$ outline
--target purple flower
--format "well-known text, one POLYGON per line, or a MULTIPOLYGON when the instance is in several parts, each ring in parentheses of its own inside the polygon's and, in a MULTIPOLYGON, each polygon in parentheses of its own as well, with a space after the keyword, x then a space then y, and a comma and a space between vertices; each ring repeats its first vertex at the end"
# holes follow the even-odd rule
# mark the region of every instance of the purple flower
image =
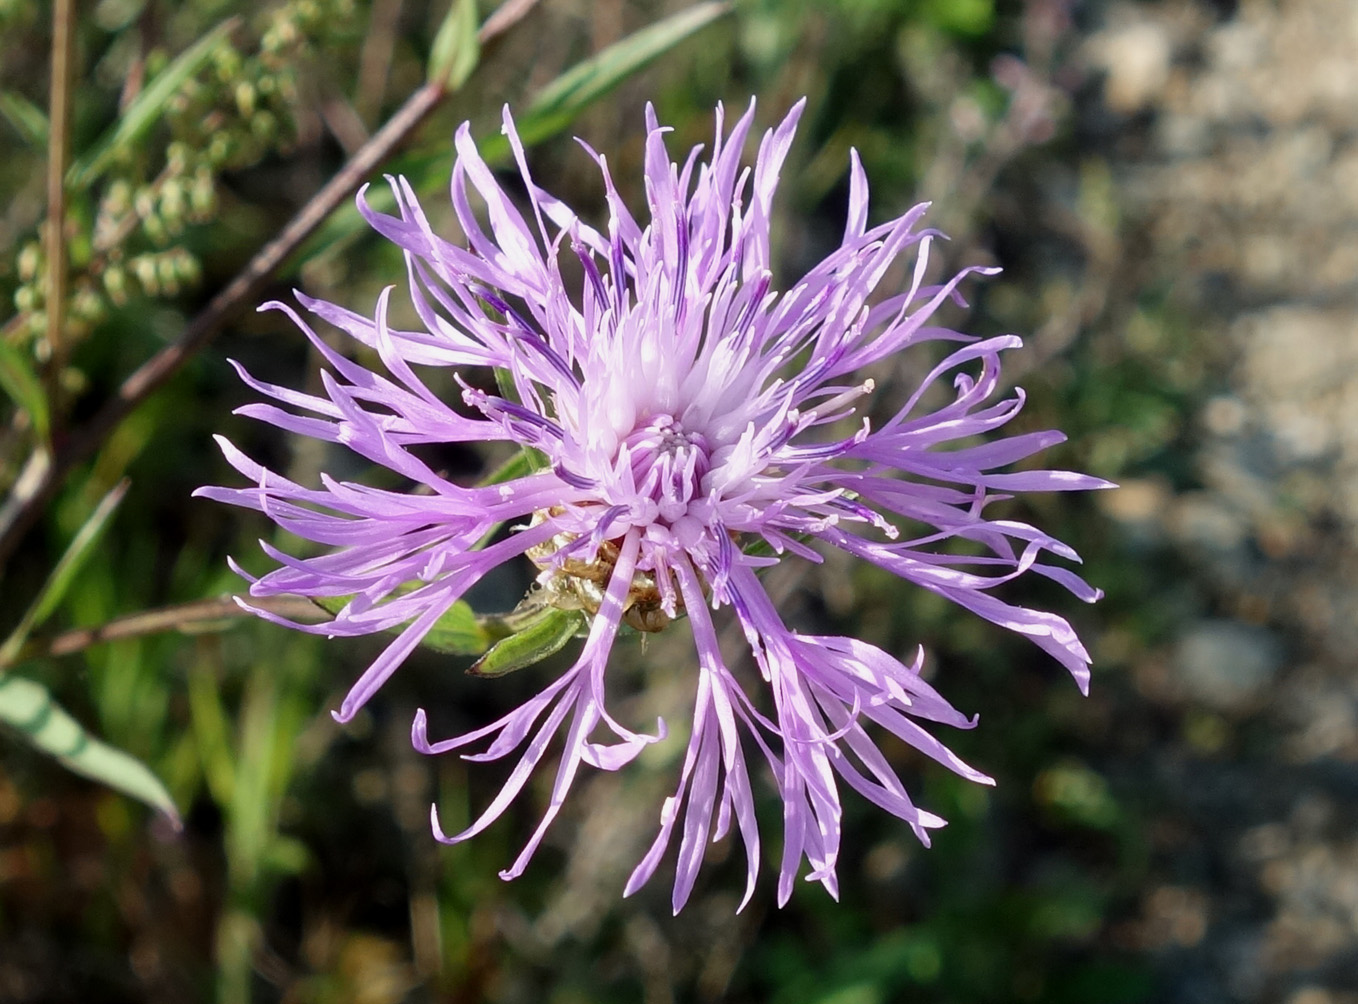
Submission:
POLYGON ((650 220, 638 222, 619 198, 604 157, 595 153, 609 207, 606 230, 594 229, 534 183, 508 111, 503 122, 527 194, 525 215, 501 187, 461 126, 451 195, 467 248, 437 236, 404 179, 393 180, 398 216, 358 204, 373 228, 404 250, 421 331, 390 328, 386 290, 372 319, 298 294, 308 311, 378 352, 388 375, 375 373, 333 351, 291 307, 278 303, 330 363, 321 397, 241 377, 278 404, 251 404, 241 412, 302 435, 340 444, 414 483, 409 493, 322 478, 321 488, 305 488, 255 464, 223 439, 227 459, 254 487, 201 489, 201 495, 260 510, 289 532, 331 548, 319 557, 297 558, 263 545, 280 566, 249 586, 252 596, 351 597, 331 623, 290 626, 338 637, 398 629, 400 633, 350 690, 336 717, 348 721, 468 589, 499 564, 525 554, 539 567, 539 597, 588 616, 588 636, 574 665, 526 704, 470 734, 431 742, 422 711, 414 723, 414 745, 428 753, 474 748, 469 761, 519 756, 504 788, 468 830, 447 836, 432 817, 438 840, 460 842, 487 828, 520 792, 564 728, 564 743, 545 817, 503 878, 522 873, 583 765, 616 771, 662 735, 634 731, 605 710, 605 667, 621 624, 651 632, 686 614, 698 649, 693 727, 675 793, 661 807, 659 833, 625 888, 629 895, 649 879, 678 831, 674 910, 689 898, 707 842, 738 828, 749 862, 745 902, 753 892, 761 849, 747 758, 768 763, 785 806, 778 902, 785 903, 802 865, 834 896, 841 829, 841 782, 907 823, 923 843, 944 820, 916 806, 871 734, 887 731, 964 777, 992 784, 926 731, 923 723, 974 726, 920 677, 922 653, 908 663, 854 638, 802 635, 786 625, 756 575, 788 554, 819 562, 817 547, 838 547, 1034 640, 1087 687, 1089 656, 1064 618, 997 599, 994 587, 1032 570, 1091 602, 1101 594, 1045 555, 1079 561, 1073 550, 1029 524, 986 516, 989 505, 1015 492, 1106 488, 1103 480, 1064 471, 994 472, 1064 439, 1052 430, 949 448, 1002 427, 1021 410, 1023 393, 999 398, 1000 353, 1021 343, 1013 335, 982 340, 934 324, 933 315, 977 267, 932 286, 925 278, 933 232, 917 228, 926 206, 869 229, 867 180, 852 153, 848 220, 840 247, 783 291, 772 283, 769 236, 772 196, 803 105, 762 138, 752 171, 739 160, 754 117, 754 102, 727 135, 719 106, 712 152, 671 162, 654 115, 648 108, 644 174, 650 220), (491 487, 462 488, 428 467, 412 446, 496 440, 532 449, 545 460, 538 471, 491 487), (861 413, 875 386, 855 373, 906 348, 936 340, 954 345, 892 416, 874 427, 861 413), (758 666, 749 673, 722 658, 712 612, 731 608, 758 666), (462 402, 440 399, 411 367, 457 367, 462 402), (877 295, 893 262, 914 258, 907 289, 877 295), (984 556, 961 556, 939 547, 957 537, 984 556), (471 370, 499 369, 501 393, 471 370), (508 523, 514 533, 483 547, 492 528, 508 523))

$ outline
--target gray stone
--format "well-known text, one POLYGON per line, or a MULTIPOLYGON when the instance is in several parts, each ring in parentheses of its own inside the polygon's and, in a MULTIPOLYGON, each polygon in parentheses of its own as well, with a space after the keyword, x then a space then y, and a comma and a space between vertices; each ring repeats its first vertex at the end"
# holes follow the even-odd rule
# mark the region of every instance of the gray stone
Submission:
POLYGON ((1203 620, 1189 628, 1176 645, 1176 662, 1180 682, 1190 698, 1220 711, 1243 710, 1255 704, 1272 682, 1283 662, 1283 647, 1276 635, 1265 628, 1230 620, 1203 620))

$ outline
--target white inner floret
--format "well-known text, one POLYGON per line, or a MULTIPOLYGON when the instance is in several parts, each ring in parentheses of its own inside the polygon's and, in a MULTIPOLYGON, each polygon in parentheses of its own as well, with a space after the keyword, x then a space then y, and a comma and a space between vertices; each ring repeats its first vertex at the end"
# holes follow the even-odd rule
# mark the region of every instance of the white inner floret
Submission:
POLYGON ((629 455, 631 472, 637 499, 643 506, 648 500, 655 505, 655 517, 647 522, 661 521, 668 526, 687 514, 690 502, 702 492, 704 479, 711 467, 711 454, 707 439, 701 432, 689 431, 668 413, 651 417, 625 438, 622 445, 629 455))

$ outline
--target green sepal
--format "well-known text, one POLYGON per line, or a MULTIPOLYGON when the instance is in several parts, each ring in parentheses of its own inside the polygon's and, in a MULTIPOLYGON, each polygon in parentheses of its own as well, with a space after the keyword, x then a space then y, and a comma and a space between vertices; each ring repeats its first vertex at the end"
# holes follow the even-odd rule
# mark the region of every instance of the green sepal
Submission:
POLYGON ((491 678, 498 677, 535 664, 559 651, 570 641, 586 632, 588 623, 583 611, 566 610, 536 602, 530 597, 510 614, 497 619, 501 624, 514 624, 514 632, 498 641, 467 670, 468 675, 491 678))

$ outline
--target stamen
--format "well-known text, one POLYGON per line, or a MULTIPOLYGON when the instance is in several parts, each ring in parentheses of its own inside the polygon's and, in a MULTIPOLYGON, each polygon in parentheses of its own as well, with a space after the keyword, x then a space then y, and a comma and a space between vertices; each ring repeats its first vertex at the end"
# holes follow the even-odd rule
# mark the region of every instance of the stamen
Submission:
POLYGON ((872 393, 875 389, 875 382, 872 378, 868 378, 860 385, 853 387, 823 403, 818 404, 812 413, 818 418, 824 415, 835 412, 840 408, 872 393))

